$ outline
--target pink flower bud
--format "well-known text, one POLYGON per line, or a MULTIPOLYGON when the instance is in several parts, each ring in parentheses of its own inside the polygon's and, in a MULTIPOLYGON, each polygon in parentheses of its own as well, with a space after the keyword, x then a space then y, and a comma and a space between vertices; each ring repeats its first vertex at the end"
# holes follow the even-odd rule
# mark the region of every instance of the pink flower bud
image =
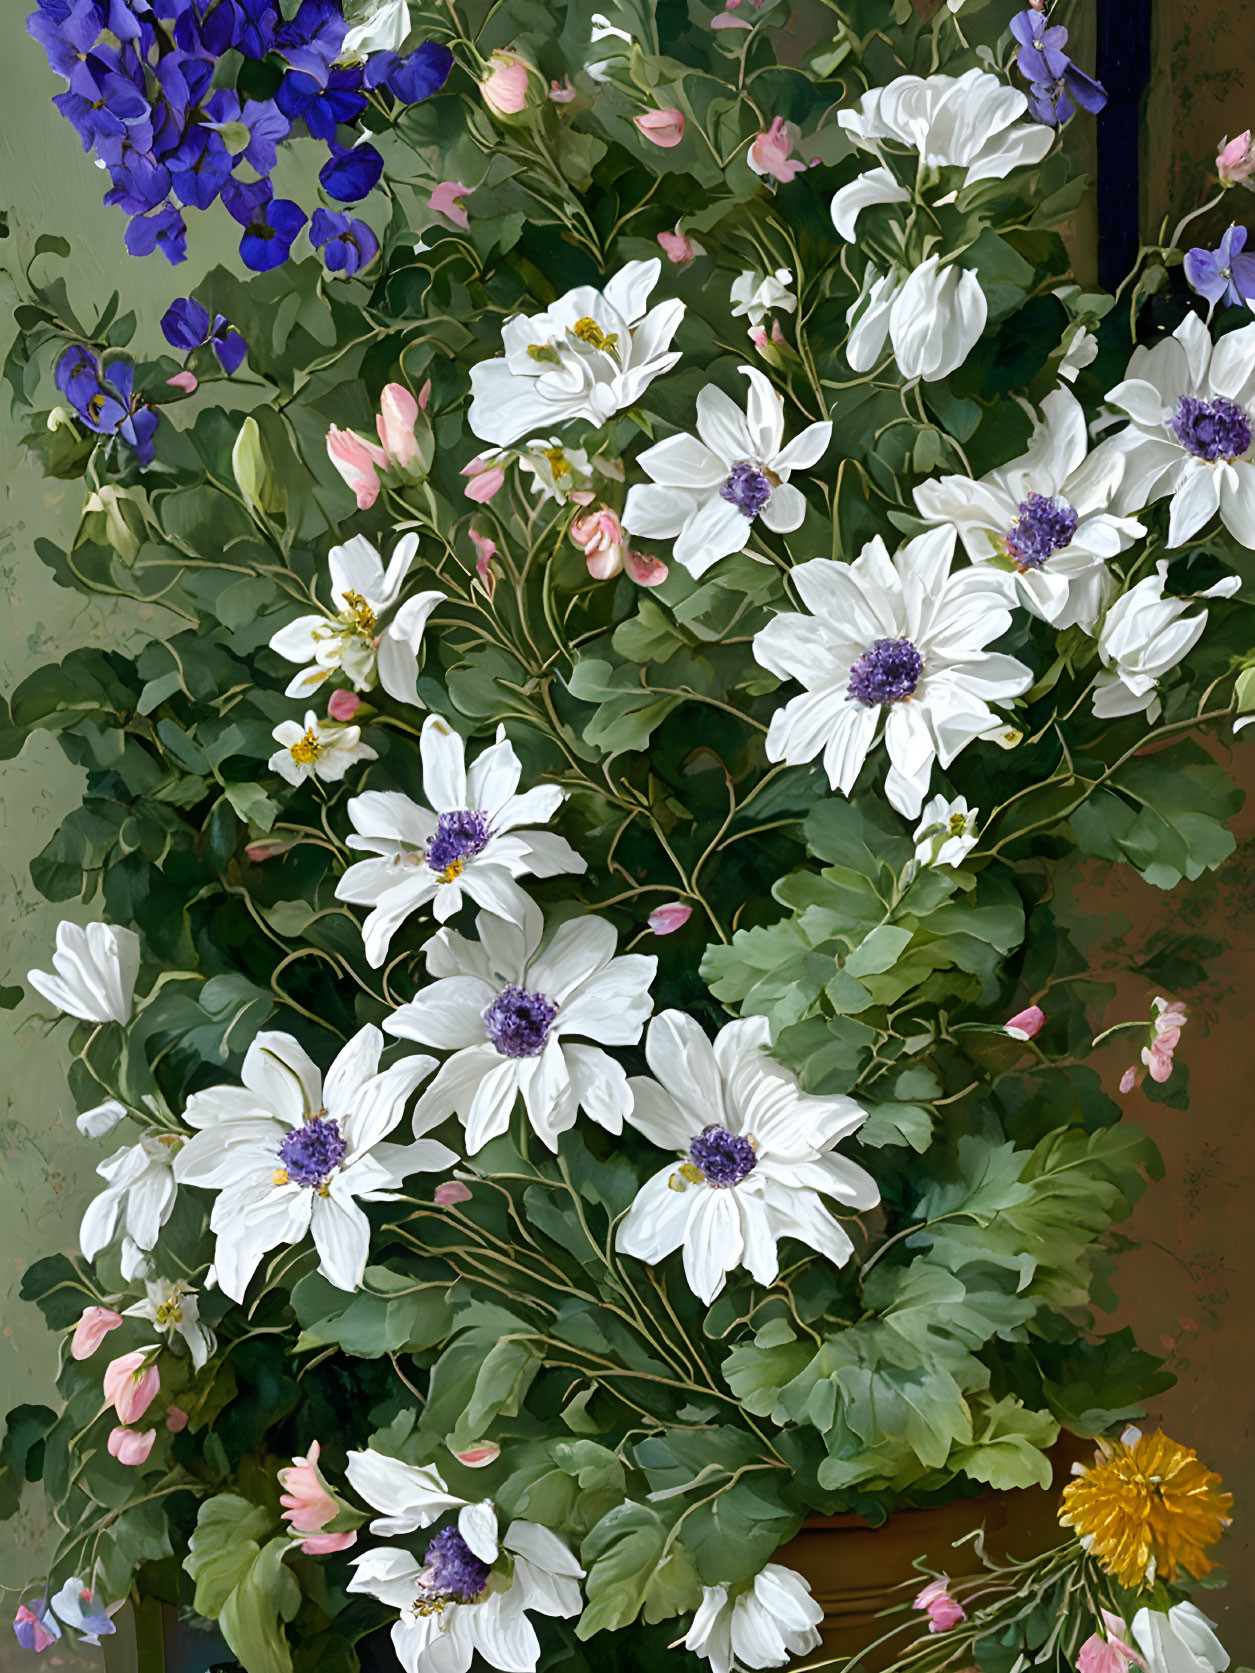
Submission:
POLYGON ((514 116, 523 111, 528 102, 530 67, 518 54, 511 51, 498 50, 491 55, 489 72, 481 82, 481 94, 489 110, 498 117, 514 116))
POLYGON ((429 377, 424 383, 419 392, 417 399, 419 409, 425 412, 427 408, 430 397, 432 386, 431 380, 429 377))
POLYGON ((121 1325, 122 1317, 117 1311, 101 1306, 89 1306, 83 1312, 75 1328, 70 1347, 71 1356, 76 1360, 82 1360, 92 1355, 109 1332, 121 1325))
POLYGON ((716 15, 711 21, 710 27, 715 30, 733 29, 746 30, 751 30, 753 26, 749 21, 733 16, 729 10, 725 11, 716 15))
POLYGON ((964 1608, 948 1593, 948 1580, 941 1578, 929 1583, 914 1599, 913 1607, 928 1612, 930 1633, 938 1633, 948 1630, 966 1618, 964 1608))
POLYGON ((803 161, 789 159, 796 138, 782 117, 776 116, 767 130, 758 134, 749 147, 747 162, 753 171, 763 177, 771 177, 782 183, 789 183, 806 165, 803 161))
POLYGON ((471 1200, 472 1192, 462 1181, 451 1180, 440 1183, 434 1190, 433 1199, 438 1206, 447 1207, 471 1200))
POLYGON ((1004 1031, 1015 1040, 1029 1041, 1040 1031, 1046 1020, 1044 1011, 1035 1004, 1018 1013, 1004 1024, 1004 1031))
POLYGON ((119 1357, 110 1362, 103 1375, 103 1390, 106 1402, 113 1405, 121 1422, 125 1424, 135 1423, 142 1415, 160 1390, 160 1376, 155 1363, 149 1363, 149 1352, 141 1349, 119 1357))
POLYGON ((351 722, 362 705, 362 699, 355 693, 346 689, 337 689, 330 694, 327 706, 329 718, 341 723, 351 722))
POLYGON ((405 386, 392 382, 384 386, 381 396, 381 411, 376 420, 377 430, 387 462, 405 469, 419 458, 420 450, 414 433, 420 405, 405 386))
POLYGON ((1145 1669, 1146 1663, 1123 1637, 1128 1630, 1122 1619, 1104 1608, 1101 1612, 1104 1630, 1103 1634, 1095 1633, 1081 1646, 1076 1663, 1078 1673, 1126 1673, 1133 1664, 1145 1669))
POLYGON ((365 441, 354 432, 340 429, 332 424, 327 433, 326 445, 329 458, 346 484, 354 492, 359 510, 369 509, 378 497, 380 485, 374 467, 385 468, 387 460, 383 450, 365 441))
POLYGON ((666 580, 670 570, 663 561, 650 554, 639 553, 629 547, 624 552, 624 564, 627 574, 637 585, 648 588, 656 587, 666 580))
POLYGON ((307 1534, 320 1533, 339 1511, 336 1501, 328 1490, 318 1469, 319 1443, 313 1440, 305 1457, 294 1459, 292 1465, 278 1470, 277 1477, 283 1492, 280 1497, 283 1517, 296 1532, 307 1534))
POLYGON ((58 1641, 60 1633, 54 1614, 50 1612, 48 1601, 45 1597, 38 1601, 33 1610, 26 1604, 19 1605, 13 1623, 14 1631, 20 1645, 39 1653, 58 1641))
POLYGON ((284 839, 280 838, 260 841, 246 846, 245 853, 250 862, 259 864, 278 856, 297 845, 297 838, 284 839))
POLYGON ((692 907, 679 902, 672 902, 661 905, 650 912, 647 922, 654 934, 661 936, 669 935, 681 929, 691 917, 692 907))
POLYGON ((491 593, 494 578, 490 567, 492 559, 496 556, 498 549, 493 539, 472 528, 469 532, 471 541, 475 545, 478 556, 476 566, 477 575, 491 593))
POLYGON ((760 322, 759 324, 748 327, 748 336, 755 347, 764 351, 768 345, 768 338, 765 326, 760 322))
POLYGON ((107 1451, 123 1465, 133 1467, 141 1465, 147 1461, 156 1437, 156 1428, 139 1431, 118 1425, 111 1432, 107 1441, 107 1451))
POLYGON ((572 542, 583 550, 589 574, 596 579, 607 579, 622 571, 624 537, 619 518, 611 509, 604 507, 576 518, 571 525, 570 536, 572 542))
POLYGON ((1135 1067, 1131 1066, 1124 1071, 1119 1083, 1119 1090, 1121 1094, 1126 1095, 1134 1089, 1137 1081, 1137 1073, 1135 1067))
POLYGON ((501 1449, 496 1443, 482 1442, 464 1451, 454 1452, 454 1456, 460 1463, 469 1468, 485 1468, 495 1462, 500 1455, 501 1449))
POLYGON ((199 381, 194 373, 186 369, 165 380, 168 385, 179 389, 190 395, 195 392, 199 385, 199 381))
POLYGON ((355 1530, 347 1530, 337 1533, 318 1533, 305 1538, 301 1543, 301 1549, 304 1554, 312 1556, 332 1554, 350 1547, 356 1542, 357 1534, 355 1530))
POLYGON ((1255 172, 1255 149, 1251 142, 1251 131, 1249 129, 1231 140, 1227 139, 1223 142, 1216 159, 1217 173, 1221 184, 1226 187, 1247 182, 1255 172))
POLYGON ((668 107, 663 109, 643 112, 634 117, 633 121, 639 132, 656 146, 669 149, 681 143, 685 130, 685 116, 678 108, 668 107))
POLYGON ((473 189, 456 181, 447 181, 439 184, 431 194, 428 201, 429 208, 445 217, 464 230, 469 227, 468 213, 462 201, 473 189))
POLYGON ((656 239, 664 253, 673 264, 683 268, 689 265, 700 255, 705 253, 703 247, 687 235, 680 232, 677 225, 677 231, 660 233, 656 239))
POLYGON ((561 84, 556 80, 551 80, 549 94, 549 98, 553 103, 561 105, 569 104, 577 98, 577 91, 572 84, 568 73, 561 84))
MULTIPOLYGON (((487 503, 501 490, 505 482, 505 473, 502 467, 494 465, 488 465, 475 470, 465 488, 465 495, 477 503, 487 503)), ((472 466, 464 467, 461 474, 467 475, 478 461, 472 461, 472 466)))
POLYGON ((187 1427, 189 1420, 189 1414, 177 1406, 172 1405, 168 1408, 164 1424, 169 1432, 176 1433, 180 1432, 187 1427))

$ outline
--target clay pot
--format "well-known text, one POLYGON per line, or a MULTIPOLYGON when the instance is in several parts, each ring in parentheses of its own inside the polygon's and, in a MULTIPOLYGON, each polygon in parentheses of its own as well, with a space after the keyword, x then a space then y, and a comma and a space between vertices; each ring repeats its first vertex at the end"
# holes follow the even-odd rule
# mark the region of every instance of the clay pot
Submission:
POLYGON ((801 1573, 825 1612, 821 1629, 824 1645, 799 1666, 861 1652, 903 1621, 914 1619, 914 1630, 904 1630, 887 1646, 859 1662, 859 1673, 879 1673, 927 1627, 923 1616, 882 1616, 881 1612, 909 1601, 927 1581, 912 1564, 922 1558, 934 1570, 956 1578, 977 1572, 982 1567, 971 1542, 955 1548, 954 1542, 984 1526, 986 1550, 991 1556, 1024 1558, 1044 1552, 1068 1537, 1056 1519, 1060 1496, 1074 1461, 1092 1458, 1093 1444, 1066 1437, 1050 1452, 1055 1472, 1052 1487, 983 1492, 979 1496, 930 1508, 897 1510, 878 1528, 856 1514, 808 1518, 796 1538, 781 1548, 772 1559, 801 1573))

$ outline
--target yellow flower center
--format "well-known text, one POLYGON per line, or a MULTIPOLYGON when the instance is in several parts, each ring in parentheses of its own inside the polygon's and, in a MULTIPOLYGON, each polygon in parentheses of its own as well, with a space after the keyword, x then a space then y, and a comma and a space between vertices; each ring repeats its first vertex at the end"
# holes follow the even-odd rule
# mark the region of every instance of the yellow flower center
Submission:
POLYGON ((272 1174, 272 1183, 277 1186, 281 1186, 290 1182, 290 1176, 284 1168, 278 1168, 272 1174))
POLYGON ((376 614, 362 594, 351 590, 344 594, 346 609, 342 611, 340 619, 364 639, 369 640, 373 637, 376 626, 376 614))
POLYGON ((586 316, 579 320, 570 328, 573 335, 592 348, 609 353, 614 353, 618 339, 618 333, 606 334, 592 317, 586 316))
POLYGON ((948 827, 950 836, 961 836, 965 833, 966 825, 966 816, 961 813, 955 813, 950 816, 948 827))
POLYGON ((1232 1495, 1218 1491, 1222 1479, 1203 1464, 1196 1453, 1158 1432, 1138 1439, 1132 1447, 1122 1442, 1101 1442, 1105 1457, 1065 1487, 1059 1520, 1089 1542, 1089 1554, 1110 1574, 1130 1590, 1142 1587, 1156 1576, 1173 1581, 1182 1570, 1201 1580, 1214 1566, 1204 1552, 1220 1538, 1233 1503, 1232 1495))
POLYGON ((295 762, 302 765, 315 763, 323 751, 324 746, 319 740, 313 728, 309 728, 304 734, 302 738, 289 747, 289 753, 295 762))
POLYGON ((573 474, 572 467, 561 448, 551 448, 543 450, 543 455, 548 461, 555 481, 573 474))
POLYGON ((677 1169, 675 1173, 671 1175, 668 1181, 669 1188, 678 1192, 684 1192, 689 1184, 700 1184, 704 1182, 705 1177, 697 1166, 691 1162, 684 1162, 677 1169))
POLYGON ((181 1323, 183 1318, 183 1312, 176 1294, 171 1293, 166 1300, 157 1307, 155 1315, 155 1322, 162 1327, 167 1327, 181 1323))
POLYGON ((464 871, 465 859, 457 858, 450 862, 446 868, 439 875, 440 881, 444 883, 451 883, 464 871))

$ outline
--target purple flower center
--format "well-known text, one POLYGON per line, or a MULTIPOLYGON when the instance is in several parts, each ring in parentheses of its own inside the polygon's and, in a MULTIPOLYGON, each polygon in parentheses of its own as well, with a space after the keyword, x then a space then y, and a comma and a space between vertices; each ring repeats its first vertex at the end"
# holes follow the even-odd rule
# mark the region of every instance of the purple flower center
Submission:
POLYGON ((335 1119, 319 1116, 294 1129, 284 1140, 279 1151, 279 1162, 289 1181, 303 1187, 316 1188, 324 1184, 344 1160, 348 1147, 335 1119))
POLYGON ((755 466, 747 462, 741 462, 734 465, 726 481, 719 491, 720 497, 732 504, 749 520, 753 520, 765 507, 771 495, 771 485, 767 476, 755 466))
POLYGON ((485 814, 470 809, 440 813, 436 831, 429 843, 426 857, 428 866, 440 875, 443 881, 450 882, 460 874, 467 860, 479 854, 487 844, 492 834, 485 814))
POLYGON ((473 1553, 457 1529, 450 1526, 436 1534, 427 1548, 424 1558, 424 1584, 428 1603, 438 1600, 471 1604, 485 1591, 492 1568, 473 1553))
POLYGON ((1252 440, 1251 424, 1246 412, 1234 402, 1224 397, 1205 400, 1181 395, 1169 426, 1181 445, 1194 456, 1208 462, 1238 458, 1247 452, 1252 440))
POLYGON ((893 639, 884 638, 876 641, 864 651, 852 667, 847 695, 868 707, 899 701, 911 696, 917 687, 923 672, 923 659, 911 641, 905 638, 893 639))
POLYGON ((538 1056, 544 1048, 559 1007, 543 993, 530 992, 517 986, 508 986, 497 996, 482 1015, 487 1036, 501 1055, 514 1058, 538 1056))
POLYGON ((1019 516, 1007 532, 1005 539, 1007 550, 1021 571, 1040 569, 1053 553, 1067 547, 1075 533, 1079 519, 1077 511, 1061 496, 1048 497, 1035 492, 1018 505, 1019 516))
POLYGON ((738 1185, 756 1165, 756 1152, 749 1138, 733 1133, 720 1125, 707 1125, 692 1141, 689 1154, 690 1160, 702 1173, 711 1186, 723 1188, 738 1185))

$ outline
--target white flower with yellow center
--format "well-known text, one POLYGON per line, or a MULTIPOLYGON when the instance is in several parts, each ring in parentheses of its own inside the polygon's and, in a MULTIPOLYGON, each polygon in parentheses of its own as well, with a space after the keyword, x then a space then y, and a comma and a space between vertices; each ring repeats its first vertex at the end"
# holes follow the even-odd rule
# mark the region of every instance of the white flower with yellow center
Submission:
POLYGON ((930 799, 923 807, 919 824, 914 834, 916 861, 922 865, 960 865, 978 842, 977 825, 979 809, 969 808, 966 798, 961 796, 951 800, 940 794, 930 799))
POLYGON ((509 318, 501 332, 505 355, 478 363, 471 371, 472 397, 467 422, 477 438, 504 446, 532 432, 580 418, 599 426, 619 411, 636 403, 648 385, 681 357, 669 346, 684 313, 684 304, 674 298, 646 311, 647 301, 661 274, 661 258, 630 262, 600 291, 585 285, 568 292, 542 314, 509 318))
POLYGON ((653 1019, 646 1039, 646 1057, 654 1078, 634 1077, 629 1084, 634 1101, 628 1120, 654 1144, 677 1155, 644 1184, 617 1231, 616 1248, 654 1265, 679 1248, 689 1288, 707 1305, 722 1291, 728 1272, 743 1264, 760 1284, 773 1284, 779 1272, 777 1242, 790 1236, 842 1267, 853 1252, 853 1243, 822 1199, 827 1196, 856 1209, 868 1209, 880 1200, 875 1182, 864 1170, 835 1151, 836 1144, 862 1126, 867 1113, 849 1097, 805 1095, 792 1074, 769 1056, 770 1030, 766 1018, 746 1018, 726 1024, 712 1044, 694 1018, 670 1010, 653 1019))
POLYGON ((148 1279, 145 1299, 123 1310, 125 1315, 143 1318, 167 1336, 179 1336, 188 1348, 194 1369, 200 1370, 212 1355, 216 1346, 215 1332, 200 1320, 197 1292, 182 1280, 148 1279))
POLYGON ((347 846, 379 856, 353 864, 336 885, 337 899, 374 907, 363 928, 366 955, 373 968, 383 964, 391 938, 403 921, 430 901, 435 918, 444 923, 460 909, 466 896, 488 911, 522 924, 527 903, 516 877, 583 873, 587 864, 560 835, 521 827, 549 822, 566 797, 560 786, 540 785, 518 795, 521 765, 501 726, 494 744, 482 752, 467 771, 463 739, 441 716, 429 715, 420 738, 424 791, 430 810, 398 792, 368 792, 349 801, 347 810, 354 829, 347 846))
MULTIPOLYGON (((218 1192, 209 1221, 216 1236, 215 1272, 222 1291, 239 1303, 264 1253, 277 1246, 298 1243, 311 1234, 320 1257, 319 1270, 338 1289, 359 1289, 369 1250, 370 1224, 358 1201, 388 1201, 408 1173, 443 1171, 458 1157, 440 1142, 420 1137, 408 1146, 383 1142, 401 1120, 409 1097, 435 1066, 433 1058, 414 1054, 379 1072, 384 1040, 377 1027, 366 1025, 344 1046, 324 1078, 299 1042, 284 1032, 261 1032, 250 1045, 241 1071, 242 1086, 220 1085, 192 1095, 183 1118, 197 1131, 174 1159, 178 1183, 218 1192)), ((413 1129, 423 1133, 435 1122, 413 1129)))
POLYGON ((342 725, 321 720, 314 711, 306 711, 303 724, 293 720, 283 721, 273 729, 272 736, 281 747, 269 758, 268 766, 291 784, 298 785, 310 779, 328 782, 339 781, 356 762, 378 759, 375 750, 362 741, 361 728, 355 725, 342 725))
POLYGON ((386 570, 376 549, 361 534, 330 550, 328 561, 332 585, 333 614, 306 614, 285 625, 271 638, 270 648, 289 661, 304 664, 285 690, 289 697, 308 697, 333 675, 344 678, 358 691, 372 690, 376 684, 397 701, 417 705, 417 655, 429 616, 446 595, 437 590, 423 591, 400 603, 400 596, 417 551, 417 536, 411 533, 399 540, 386 570))

